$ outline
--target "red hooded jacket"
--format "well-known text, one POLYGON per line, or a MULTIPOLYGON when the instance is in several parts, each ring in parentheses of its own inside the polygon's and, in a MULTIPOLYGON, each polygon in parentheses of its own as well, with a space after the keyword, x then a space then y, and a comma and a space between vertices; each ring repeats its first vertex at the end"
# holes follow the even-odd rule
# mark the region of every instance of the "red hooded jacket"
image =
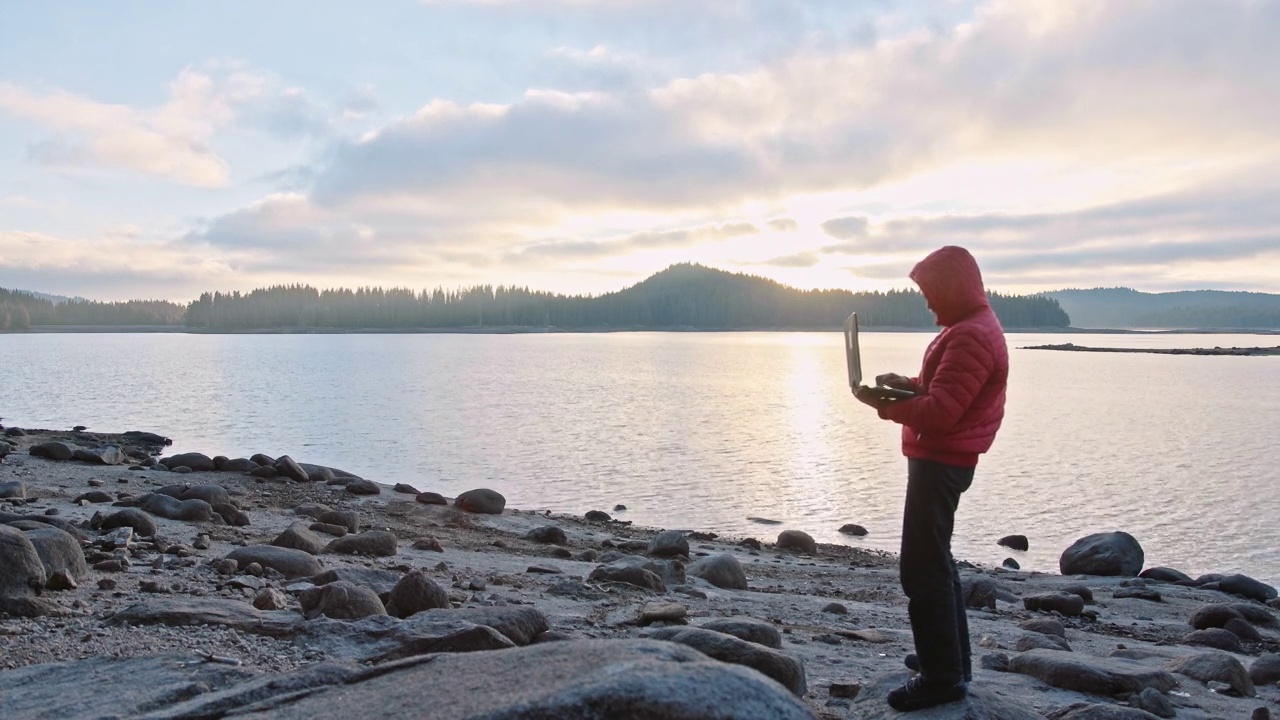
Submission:
POLYGON ((880 409, 880 417, 903 424, 903 454, 910 458, 928 459, 951 465, 966 467, 976 466, 979 455, 990 448, 1003 419, 1008 371, 1008 355, 1002 327, 988 303, 978 264, 966 249, 949 245, 934 252, 914 267, 910 275, 920 288, 943 329, 926 350, 920 376, 912 381, 920 396, 893 402, 880 409))

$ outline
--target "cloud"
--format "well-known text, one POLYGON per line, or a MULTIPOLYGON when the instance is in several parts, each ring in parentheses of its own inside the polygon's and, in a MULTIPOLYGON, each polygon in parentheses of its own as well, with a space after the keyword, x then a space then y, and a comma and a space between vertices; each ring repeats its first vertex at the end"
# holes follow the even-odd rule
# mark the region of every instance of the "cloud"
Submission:
POLYGON ((639 232, 620 238, 601 240, 576 240, 564 239, 534 243, 510 254, 507 259, 512 262, 532 258, 581 259, 612 257, 645 250, 689 248, 701 242, 726 240, 759 233, 759 229, 751 223, 738 222, 671 230, 639 232))
POLYGON ((61 171, 93 169, 123 170, 199 187, 220 187, 228 184, 230 169, 226 160, 211 146, 216 136, 239 118, 280 137, 324 132, 328 124, 321 110, 298 88, 281 87, 278 78, 233 64, 214 63, 203 69, 185 68, 167 87, 168 100, 154 108, 138 108, 101 102, 57 89, 42 91, 0 81, 0 112, 34 122, 53 135, 28 143, 28 159, 42 166, 61 171))
POLYGON ((830 236, 842 240, 851 240, 865 237, 869 224, 868 218, 855 216, 837 218, 825 221, 821 226, 823 231, 830 236))
POLYGON ((803 252, 795 254, 777 257, 760 262, 750 263, 740 263, 750 265, 770 266, 784 268, 809 268, 818 265, 820 261, 818 254, 813 252, 803 252))
POLYGON ((798 228, 798 224, 794 219, 788 218, 779 218, 768 221, 767 225, 771 229, 778 232, 795 232, 798 228))

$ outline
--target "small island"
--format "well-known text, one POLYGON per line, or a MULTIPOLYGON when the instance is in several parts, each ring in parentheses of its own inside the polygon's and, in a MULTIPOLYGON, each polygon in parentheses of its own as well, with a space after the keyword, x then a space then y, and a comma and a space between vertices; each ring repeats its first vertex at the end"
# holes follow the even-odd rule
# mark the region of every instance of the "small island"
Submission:
POLYGON ((1072 343, 1064 343, 1022 347, 1022 349, 1085 352, 1129 353, 1143 353, 1177 355, 1236 356, 1259 356, 1280 355, 1280 346, 1274 347, 1224 348, 1220 347, 1208 348, 1121 348, 1080 346, 1072 343))

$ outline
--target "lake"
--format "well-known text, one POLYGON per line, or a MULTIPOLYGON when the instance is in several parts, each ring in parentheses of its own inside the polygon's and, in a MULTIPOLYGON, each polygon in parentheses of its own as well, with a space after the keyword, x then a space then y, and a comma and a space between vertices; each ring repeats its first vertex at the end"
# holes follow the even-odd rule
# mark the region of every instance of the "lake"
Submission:
MULTIPOLYGON (((578 513, 627 505, 617 516, 643 525, 711 531, 771 540, 781 528, 748 521, 749 516, 775 519, 827 542, 897 550, 906 464, 899 451, 898 429, 852 399, 847 387, 840 333, 721 333, 300 335, 0 334, 0 413, 6 425, 65 429, 80 423, 100 432, 146 429, 174 438, 173 450, 244 456, 259 452, 343 468, 382 483, 404 482, 451 496, 473 487, 491 487, 506 495, 509 507, 578 513), (847 522, 869 528, 865 538, 847 538, 836 531, 847 522)), ((1009 335, 1011 372, 1006 424, 961 503, 954 546, 957 557, 991 565, 1013 556, 1027 569, 1056 572, 1059 552, 1084 533, 1122 529, 1140 539, 1149 565, 1170 565, 1188 573, 1243 572, 1273 584, 1280 582, 1280 472, 1275 461, 1280 417, 1280 357, 1225 357, 1074 353, 1017 349, 1047 343, 1126 347, 1274 346, 1275 337, 1214 335, 1009 335), (1014 532, 1029 536, 1032 550, 1017 554, 995 545, 996 538, 1014 532)), ((931 333, 863 333, 864 372, 915 374, 931 333)))

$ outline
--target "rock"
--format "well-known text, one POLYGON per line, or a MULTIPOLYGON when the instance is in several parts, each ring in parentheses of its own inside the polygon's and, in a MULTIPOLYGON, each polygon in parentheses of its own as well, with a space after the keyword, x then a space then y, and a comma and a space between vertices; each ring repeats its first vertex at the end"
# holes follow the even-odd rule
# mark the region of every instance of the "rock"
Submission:
POLYGON ((666 593, 666 587, 662 579, 655 573, 645 568, 617 561, 616 563, 600 565, 589 574, 588 580, 594 582, 618 582, 627 584, 661 593, 666 593))
POLYGON ((307 582, 318 586, 340 581, 347 581, 370 589, 381 597, 391 592, 402 578, 401 574, 392 571, 353 567, 338 567, 308 578, 307 582))
POLYGON ((346 527, 342 526, 316 522, 309 525, 308 529, 312 531, 321 533, 336 537, 344 537, 348 532, 346 527))
POLYGON ((637 623, 643 626, 649 625, 655 622, 679 622, 683 624, 688 613, 686 607, 678 603, 662 602, 650 602, 645 604, 637 614, 637 623))
POLYGON ((861 699, 852 706, 852 713, 847 717, 862 720, 1043 720, 1043 716, 1018 700, 997 693, 983 684, 970 685, 968 694, 963 700, 935 708, 906 714, 899 713, 888 706, 885 698, 891 690, 904 684, 912 676, 904 671, 878 676, 859 694, 861 699))
POLYGON ((411 494, 416 496, 422 493, 412 486, 404 483, 398 483, 393 486, 393 491, 397 493, 411 494))
POLYGON ((1227 622, 1233 619, 1243 619, 1243 615, 1230 604, 1214 603, 1204 605, 1196 609, 1188 622, 1193 628, 1199 630, 1213 628, 1223 628, 1227 622))
POLYGON ((310 474, 288 455, 284 455, 276 459, 273 466, 279 476, 284 477, 295 482, 306 482, 311 481, 310 474))
POLYGON ((608 513, 597 510, 587 511, 584 517, 586 520, 596 522, 608 522, 612 520, 612 518, 608 513))
POLYGON ((451 605, 448 593, 421 571, 413 570, 399 580, 391 591, 386 607, 388 614, 400 618, 407 618, 420 612, 432 609, 449 609, 451 605))
POLYGON ((798 697, 803 697, 806 691, 805 671, 801 662, 790 655, 721 633, 700 628, 662 628, 651 633, 650 638, 686 645, 695 649, 707 656, 719 661, 749 667, 780 683, 798 697))
POLYGON ((321 523, 344 526, 349 533, 358 533, 360 525, 360 517, 358 513, 354 511, 334 511, 330 511, 322 512, 316 519, 321 523))
POLYGON ((272 466, 259 466, 249 471, 249 475, 262 479, 274 479, 278 474, 277 470, 272 466))
POLYGON ((1056 636, 1066 640, 1066 635, 1065 628, 1062 623, 1054 619, 1048 618, 1034 618, 1019 623, 1020 628, 1027 631, 1056 636))
POLYGON ((45 570, 46 577, 51 577, 58 572, 65 572, 75 580, 82 580, 88 575, 88 566, 79 542, 71 535, 59 529, 47 526, 42 528, 25 532, 26 537, 35 549, 45 570))
POLYGON ((362 533, 340 537, 330 542, 324 551, 329 553, 386 557, 390 557, 396 555, 398 547, 397 537, 392 532, 381 530, 371 530, 362 533))
POLYGON ((1034 677, 1054 687, 1097 695, 1111 696, 1141 692, 1144 688, 1152 687, 1161 692, 1167 692, 1177 685, 1176 679, 1168 672, 1152 669, 1133 661, 1115 658, 1102 658, 1088 657, 1057 650, 1036 649, 1013 657, 1010 661, 1010 671, 1034 677))
POLYGON ((1138 599, 1155 602, 1162 602, 1162 597, 1160 593, 1154 589, 1142 587, 1125 587, 1123 588, 1117 588, 1113 593, 1113 599, 1126 599, 1124 598, 1138 599))
POLYGON ((165 458, 160 461, 162 464, 171 469, 182 466, 188 467, 191 471, 198 472, 209 472, 217 469, 215 464, 211 458, 201 453, 194 452, 175 455, 165 458))
POLYGON ((43 458, 56 461, 68 461, 73 459, 77 446, 67 443, 59 441, 51 441, 33 445, 28 451, 31 456, 43 458))
POLYGON ((10 427, 5 429, 4 434, 5 437, 21 437, 26 436, 27 433, 22 428, 16 427, 10 427))
POLYGON ((803 531, 795 530, 784 530, 778 537, 775 544, 778 549, 793 549, 810 554, 817 554, 817 548, 816 543, 812 537, 803 531))
POLYGON ((275 588, 263 588, 256 593, 252 604, 257 609, 266 611, 285 610, 288 606, 288 598, 284 593, 275 588))
POLYGON ((980 665, 982 668, 992 670, 998 672, 1009 672, 1009 659, 1007 655, 1003 653, 992 653, 981 656, 980 665))
POLYGON ((323 514, 334 511, 331 507, 325 504, 308 502, 300 504, 294 507, 293 511, 295 515, 303 516, 318 520, 323 514))
POLYGON ((1142 547, 1134 537, 1123 531, 1090 535, 1078 540, 1063 552, 1059 561, 1061 575, 1136 576, 1141 571, 1145 557, 1142 547))
POLYGON ((114 502, 115 498, 108 493, 98 490, 94 490, 82 494, 76 497, 72 502, 79 504, 83 501, 94 504, 114 502))
POLYGON ((295 522, 273 539, 271 545, 278 547, 300 550, 311 555, 319 555, 324 551, 326 543, 313 533, 307 526, 300 522, 295 522))
POLYGON ((822 612, 843 615, 847 615, 848 611, 847 607, 840 603, 832 602, 822 608, 822 612))
POLYGON ((648 544, 646 551, 647 555, 658 557, 689 556, 689 545, 684 533, 676 530, 669 530, 657 534, 648 544))
MULTIPOLYGON (((182 488, 175 497, 180 500, 203 500, 212 506, 220 504, 231 504, 231 497, 224 486, 211 484, 200 484, 201 485, 178 486, 182 488)), ((162 488, 159 492, 163 494, 171 494, 164 492, 167 488, 162 488)))
POLYGON ((1180 657, 1169 661, 1162 667, 1170 672, 1177 673, 1207 683, 1213 681, 1227 683, 1238 695, 1250 697, 1255 696, 1255 689, 1249 673, 1237 659, 1224 653, 1203 653, 1194 655, 1180 657))
POLYGON ((1230 606, 1241 614, 1245 620, 1256 625, 1269 626, 1275 626, 1278 624, 1277 619, 1265 606, 1248 603, 1235 603, 1230 606))
POLYGON ((1037 649, 1059 650, 1069 652, 1073 650, 1065 639, 1057 636, 1038 633, 1028 633, 1019 637, 1016 643, 1016 649, 1021 652, 1037 649))
POLYGON ((238 508, 228 503, 220 503, 212 506, 214 513, 222 518, 226 525, 237 527, 246 527, 251 524, 249 516, 244 512, 238 508))
POLYGON ((373 615, 387 615, 386 610, 382 602, 372 590, 347 581, 338 581, 303 591, 299 596, 303 613, 309 620, 322 615, 336 620, 356 620, 373 615))
POLYGON ((530 529, 524 537, 530 541, 550 544, 565 545, 568 541, 565 532, 560 527, 553 525, 546 525, 530 529))
POLYGON ((1002 562, 1002 567, 1014 570, 1020 570, 1020 565, 1015 559, 1010 557, 1011 558, 1005 558, 1002 562))
POLYGON ((74 459, 93 464, 113 466, 125 463, 127 458, 119 447, 112 445, 90 449, 77 447, 73 454, 74 459))
POLYGON ((363 479, 351 479, 345 486, 347 491, 352 494, 359 495, 378 495, 381 491, 379 486, 375 483, 371 481, 363 479))
POLYGON ((63 569, 57 571, 50 575, 46 585, 47 589, 53 591, 60 591, 73 590, 78 588, 78 584, 76 580, 68 570, 63 569))
POLYGON ((276 460, 270 456, 258 453, 251 456, 250 460, 256 464, 262 466, 274 466, 276 460))
POLYGON ((22 531, 0 524, 0 598, 26 598, 38 595, 45 586, 47 577, 44 565, 36 548, 30 540, 22 531))
POLYGON ((20 480, 14 480, 16 481, 0 482, 0 499, 26 499, 26 486, 24 482, 20 480))
POLYGON ((445 497, 438 493, 429 491, 420 493, 415 498, 416 502, 431 505, 447 505, 448 503, 445 497))
POLYGON ((1051 720, 1158 720, 1158 718, 1142 709, 1108 704, 1084 703, 1074 703, 1051 713, 1047 717, 1051 720))
POLYGON ((1170 700, 1163 694, 1152 688, 1146 688, 1131 700, 1136 707, 1160 718, 1175 718, 1176 710, 1170 700))
POLYGON ((998 598, 998 586, 994 581, 988 578, 979 576, 964 576, 962 580, 962 592, 967 608, 977 608, 996 609, 996 602, 998 598))
POLYGON ((1254 660, 1249 670, 1251 681, 1256 685, 1270 685, 1280 682, 1280 654, 1274 653, 1267 653, 1254 660))
POLYGON ((686 568, 687 574, 706 580, 718 588, 725 589, 744 590, 748 589, 747 578, 742 566, 734 555, 726 553, 722 553, 698 559, 686 568))
POLYGON ((271 568, 281 573, 288 579, 318 575, 324 569, 317 558, 301 550, 265 545, 250 545, 238 548, 227 555, 226 559, 234 560, 242 570, 252 563, 257 563, 266 568, 271 568))
POLYGON ((107 531, 126 526, 132 528, 135 534, 141 537, 151 537, 157 534, 158 529, 154 520, 145 512, 136 508, 125 508, 114 513, 103 520, 100 530, 107 531))
POLYGON ((1047 611, 1058 612, 1066 616, 1079 616, 1084 608, 1084 600, 1077 595, 1061 592, 1053 592, 1023 597, 1024 608, 1031 611, 1047 611))
POLYGON ((759 620, 737 617, 739 618, 724 618, 714 619, 699 626, 704 629, 736 637, 742 640, 775 649, 781 649, 782 645, 781 634, 773 625, 759 620))
POLYGON ((420 538, 414 541, 412 548, 416 550, 430 551, 443 553, 444 549, 437 539, 431 536, 420 538))
POLYGON ((475 625, 491 627, 517 646, 529 645, 537 636, 548 631, 549 624, 545 615, 538 609, 528 606, 496 606, 494 607, 466 607, 455 609, 434 609, 422 611, 412 616, 411 621, 433 622, 459 619, 475 625))
POLYGON ((1261 634, 1249 623, 1242 619, 1232 619, 1227 622, 1223 629, 1235 635, 1242 641, 1259 642, 1263 640, 1261 634))
MULTIPOLYGON (((319 720, 367 716, 372 707, 383 717, 420 717, 423 712, 422 688, 431 688, 431 717, 435 720, 475 720, 622 718, 677 720, 760 720, 813 720, 816 716, 802 702, 771 681, 747 669, 713 661, 684 646, 642 640, 570 640, 493 653, 453 653, 434 656, 429 663, 416 660, 362 672, 360 676, 313 691, 299 692, 280 689, 280 703, 254 697, 260 704, 244 720, 319 720)), ((186 717, 217 717, 229 714, 226 709, 216 712, 190 712, 186 717)))
POLYGON ((1272 716, 1269 709, 1263 705, 1254 709, 1250 716, 1250 720, 1272 720, 1272 716))
POLYGON ((495 491, 488 489, 475 489, 460 494, 454 501, 454 506, 469 512, 484 514, 502 514, 505 504, 505 497, 495 491))
POLYGON ((838 531, 842 534, 859 537, 868 535, 868 530, 864 527, 860 525, 850 523, 840 527, 838 531))
POLYGON ((142 498, 139 507, 149 514, 168 519, 192 522, 206 522, 211 520, 213 515, 212 506, 206 501, 194 499, 181 501, 169 496, 156 493, 149 493, 142 498))
POLYGON ((230 458, 222 465, 221 470, 229 472, 249 472, 259 467, 259 464, 250 459, 242 458, 230 458))
POLYGON ((1175 569, 1164 567, 1148 568, 1139 573, 1138 577, 1153 580, 1173 583, 1177 583, 1191 580, 1191 578, 1183 573, 1175 569))
POLYGON ((1213 628, 1203 630, 1197 630, 1183 637, 1181 642, 1187 645, 1209 647, 1236 653, 1243 653, 1243 648, 1238 637, 1225 629, 1213 628))
POLYGON ((1015 534, 1000 538, 996 543, 1000 546, 1019 551, 1026 551, 1030 548, 1028 538, 1024 535, 1015 534))
POLYGON ((1245 575, 1239 574, 1224 576, 1219 582, 1220 589, 1225 592, 1242 596, 1265 603, 1270 600, 1277 598, 1277 589, 1271 586, 1245 575))

